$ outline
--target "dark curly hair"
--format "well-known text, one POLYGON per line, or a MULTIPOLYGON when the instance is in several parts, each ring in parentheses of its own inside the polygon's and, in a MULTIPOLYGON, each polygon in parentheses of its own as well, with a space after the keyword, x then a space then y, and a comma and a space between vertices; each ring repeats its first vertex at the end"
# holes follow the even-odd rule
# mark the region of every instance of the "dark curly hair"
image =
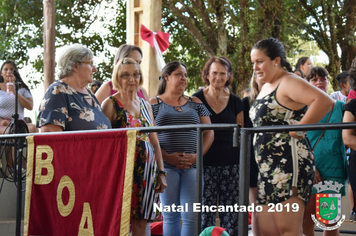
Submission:
POLYGON ((322 67, 316 66, 317 67, 312 67, 309 71, 306 76, 306 80, 309 81, 314 78, 317 76, 315 75, 321 76, 319 77, 324 77, 328 78, 328 73, 326 69, 322 67))

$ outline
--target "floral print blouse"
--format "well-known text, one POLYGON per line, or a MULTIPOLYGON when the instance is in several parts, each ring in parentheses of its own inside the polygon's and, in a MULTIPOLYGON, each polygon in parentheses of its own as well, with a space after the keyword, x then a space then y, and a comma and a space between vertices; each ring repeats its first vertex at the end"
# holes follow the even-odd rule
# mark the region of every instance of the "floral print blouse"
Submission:
POLYGON ((83 130, 106 129, 111 128, 110 122, 103 112, 95 96, 88 90, 89 94, 85 94, 78 92, 65 83, 59 80, 50 85, 45 94, 41 102, 39 112, 37 119, 37 128, 49 124, 54 124, 63 127, 63 131, 83 130), (93 107, 85 100, 89 98, 93 99, 93 107))

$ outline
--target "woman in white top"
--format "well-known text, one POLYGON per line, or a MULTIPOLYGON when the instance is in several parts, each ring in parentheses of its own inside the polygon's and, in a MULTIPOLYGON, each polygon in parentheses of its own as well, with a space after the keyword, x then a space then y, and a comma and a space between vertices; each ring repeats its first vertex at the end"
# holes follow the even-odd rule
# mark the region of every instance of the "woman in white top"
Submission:
MULTIPOLYGON (((2 64, 1 69, 1 76, 4 80, 0 84, 0 133, 3 133, 7 126, 11 121, 13 114, 15 114, 15 76, 14 74, 15 70, 18 74, 18 68, 14 61, 8 60, 2 64)), ((24 119, 24 109, 33 110, 33 100, 32 95, 28 87, 24 82, 20 76, 18 76, 20 81, 18 93, 18 109, 19 119, 24 119)), ((30 133, 38 132, 34 124, 27 124, 30 133)))

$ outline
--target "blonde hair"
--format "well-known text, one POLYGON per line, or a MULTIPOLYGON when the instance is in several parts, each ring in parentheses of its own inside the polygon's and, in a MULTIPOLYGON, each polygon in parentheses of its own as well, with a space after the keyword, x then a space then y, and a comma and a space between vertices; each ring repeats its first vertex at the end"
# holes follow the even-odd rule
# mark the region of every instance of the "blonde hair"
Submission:
POLYGON ((118 90, 122 88, 121 83, 121 75, 123 68, 124 65, 129 65, 134 64, 138 68, 140 75, 140 79, 139 86, 142 86, 143 82, 143 78, 142 71, 139 64, 134 60, 130 58, 124 58, 120 60, 119 61, 115 66, 113 70, 112 77, 113 88, 116 90, 118 90))
POLYGON ((131 53, 136 50, 137 51, 141 54, 141 57, 143 57, 142 49, 134 45, 124 44, 119 47, 114 59, 113 65, 115 66, 119 60, 128 57, 130 57, 131 53))
POLYGON ((256 74, 253 72, 250 83, 251 90, 248 96, 249 98, 250 105, 252 105, 256 99, 256 98, 258 95, 260 91, 260 89, 257 82, 256 81, 256 74))

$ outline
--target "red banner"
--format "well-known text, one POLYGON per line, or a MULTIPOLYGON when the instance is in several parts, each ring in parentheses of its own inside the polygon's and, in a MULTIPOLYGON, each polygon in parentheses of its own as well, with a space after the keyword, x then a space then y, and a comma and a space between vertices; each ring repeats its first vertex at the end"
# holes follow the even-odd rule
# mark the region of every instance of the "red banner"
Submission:
POLYGON ((28 137, 28 159, 27 169, 24 235, 105 235, 129 235, 131 198, 136 131, 116 131, 114 132, 99 132, 76 134, 46 135, 40 135, 28 137))

